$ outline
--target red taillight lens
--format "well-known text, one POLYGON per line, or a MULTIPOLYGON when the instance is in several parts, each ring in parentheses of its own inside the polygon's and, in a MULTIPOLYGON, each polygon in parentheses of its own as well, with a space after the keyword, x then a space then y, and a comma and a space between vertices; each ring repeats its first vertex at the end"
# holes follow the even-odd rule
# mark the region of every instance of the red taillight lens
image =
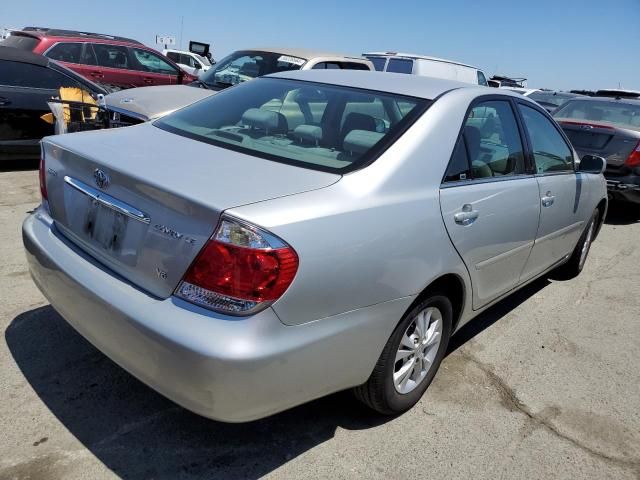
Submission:
POLYGON ((629 167, 636 167, 640 166, 640 142, 639 142, 634 150, 625 161, 625 165, 629 167))
POLYGON ((39 169, 39 182, 41 195, 43 200, 47 200, 48 198, 46 183, 45 160, 43 155, 40 160, 39 169))
POLYGON ((298 268, 298 257, 294 250, 276 237, 260 229, 240 223, 232 219, 225 218, 211 240, 205 246, 187 272, 177 290, 177 295, 191 302, 226 313, 237 314, 245 314, 252 313, 278 299, 291 284, 298 268))

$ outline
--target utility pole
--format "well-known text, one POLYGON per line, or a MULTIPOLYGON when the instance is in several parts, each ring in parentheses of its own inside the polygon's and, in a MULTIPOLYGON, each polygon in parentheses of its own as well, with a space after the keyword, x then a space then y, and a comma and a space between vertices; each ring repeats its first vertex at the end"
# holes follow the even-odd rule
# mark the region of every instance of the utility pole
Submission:
POLYGON ((183 30, 184 16, 181 16, 180 36, 180 48, 182 51, 183 47, 183 30))

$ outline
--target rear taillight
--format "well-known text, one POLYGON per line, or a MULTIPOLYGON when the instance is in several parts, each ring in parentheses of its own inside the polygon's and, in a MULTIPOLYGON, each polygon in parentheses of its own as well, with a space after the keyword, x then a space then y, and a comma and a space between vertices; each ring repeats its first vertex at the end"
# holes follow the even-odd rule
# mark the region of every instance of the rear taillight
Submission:
POLYGON ((176 295, 192 303, 227 314, 244 315, 254 313, 271 304, 281 296, 292 282, 298 267, 298 256, 292 248, 279 238, 264 230, 229 217, 224 217, 217 230, 204 247, 186 273, 176 291, 176 295))
POLYGON ((41 156, 39 167, 39 182, 41 195, 43 200, 48 200, 48 196, 47 192, 46 181, 45 162, 44 155, 41 156))
POLYGON ((626 160, 625 165, 629 167, 636 167, 640 166, 640 141, 636 146, 636 147, 626 160))

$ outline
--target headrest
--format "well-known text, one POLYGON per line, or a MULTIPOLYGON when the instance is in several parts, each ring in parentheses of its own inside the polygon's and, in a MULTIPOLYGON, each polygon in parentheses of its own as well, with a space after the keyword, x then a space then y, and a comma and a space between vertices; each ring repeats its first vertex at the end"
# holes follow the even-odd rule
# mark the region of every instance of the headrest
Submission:
POLYGON ((302 142, 305 141, 313 143, 317 145, 319 144, 323 137, 323 132, 321 126, 303 124, 296 127, 293 132, 294 137, 302 142))
POLYGON ((353 130, 346 135, 343 144, 343 150, 353 153, 360 154, 364 153, 374 146, 380 139, 384 137, 384 133, 374 132, 366 130, 353 130))
POLYGON ((242 116, 241 121, 244 126, 262 129, 274 133, 278 132, 282 133, 287 131, 287 125, 286 118, 280 113, 269 110, 256 108, 250 108, 242 116))

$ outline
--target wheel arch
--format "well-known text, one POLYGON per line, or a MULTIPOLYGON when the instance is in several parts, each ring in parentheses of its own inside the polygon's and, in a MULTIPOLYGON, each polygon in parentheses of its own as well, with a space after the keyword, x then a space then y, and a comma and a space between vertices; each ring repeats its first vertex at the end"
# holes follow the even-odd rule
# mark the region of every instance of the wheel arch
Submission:
POLYGON ((467 295, 467 291, 464 280, 458 274, 452 273, 448 273, 440 276, 435 279, 423 289, 408 308, 405 313, 411 311, 416 305, 420 303, 429 296, 435 293, 440 293, 446 296, 451 301, 453 312, 452 332, 455 332, 463 313, 467 295))

